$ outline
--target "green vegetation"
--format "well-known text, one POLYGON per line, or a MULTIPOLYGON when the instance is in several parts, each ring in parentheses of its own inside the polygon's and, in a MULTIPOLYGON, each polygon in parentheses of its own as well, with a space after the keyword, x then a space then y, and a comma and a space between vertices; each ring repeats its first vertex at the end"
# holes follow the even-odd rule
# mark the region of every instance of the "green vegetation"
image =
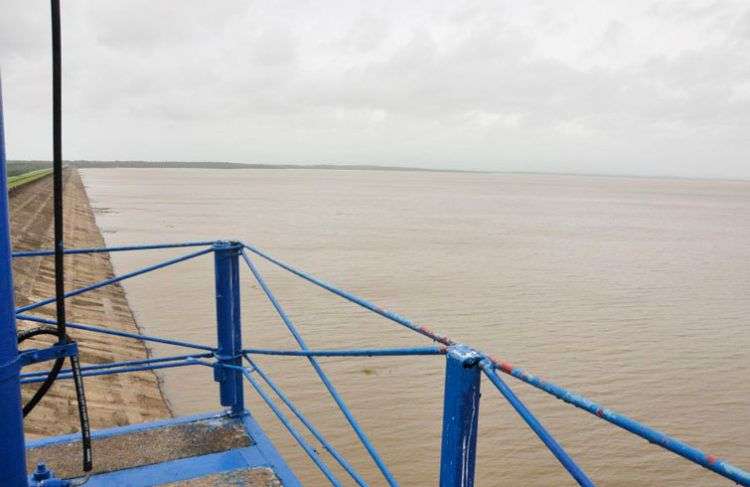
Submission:
POLYGON ((52 166, 51 162, 45 161, 7 161, 6 166, 6 170, 8 181, 8 190, 9 190, 44 177, 52 172, 52 166))
POLYGON ((46 176, 52 173, 52 169, 39 169, 8 177, 8 190, 15 188, 24 184, 28 183, 46 176))
POLYGON ((15 176, 20 175, 41 169, 48 169, 52 167, 51 162, 45 161, 7 161, 6 166, 6 170, 8 178, 15 176))

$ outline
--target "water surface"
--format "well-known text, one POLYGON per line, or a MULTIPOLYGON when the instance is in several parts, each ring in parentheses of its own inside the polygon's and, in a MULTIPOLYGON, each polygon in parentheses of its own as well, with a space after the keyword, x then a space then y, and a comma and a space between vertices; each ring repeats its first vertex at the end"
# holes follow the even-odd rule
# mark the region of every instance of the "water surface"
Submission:
MULTIPOLYGON (((312 170, 87 169, 81 171, 108 245, 224 238, 249 241, 286 261, 449 336, 482 349, 742 466, 750 469, 750 383, 750 330, 750 182, 563 176, 312 170)), ((326 359, 320 361, 402 485, 436 486, 442 411, 443 357, 326 359)), ((733 484, 509 377, 507 381, 594 480, 602 485, 708 486, 733 484)), ((267 280, 312 348, 429 345, 429 341, 257 260, 267 280)), ((207 256, 165 271, 129 280, 123 285, 144 332, 214 344, 212 259, 207 256)), ((562 468, 488 382, 483 383, 478 454, 478 485, 575 485, 562 468)), ((374 486, 384 483, 304 358, 273 358, 261 361, 273 378, 374 486)), ((246 346, 294 348, 288 333, 247 272, 243 284, 243 330, 246 346)), ((167 393, 177 414, 216 410, 217 388, 206 369, 164 371, 167 393)), ((307 485, 324 485, 321 477, 253 392, 246 391, 249 406, 307 485)), ((123 272, 181 252, 113 253, 116 272, 123 272)), ((158 354, 179 352, 157 346, 158 354)))

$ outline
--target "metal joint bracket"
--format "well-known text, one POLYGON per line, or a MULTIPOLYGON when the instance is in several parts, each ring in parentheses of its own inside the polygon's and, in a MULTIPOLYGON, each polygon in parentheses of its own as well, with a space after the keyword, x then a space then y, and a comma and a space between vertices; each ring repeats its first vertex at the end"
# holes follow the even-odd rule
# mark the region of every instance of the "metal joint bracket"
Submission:
POLYGON ((214 381, 221 383, 225 381, 227 376, 226 371, 223 367, 221 367, 219 363, 212 364, 214 381))
MULTIPOLYGON (((225 380, 230 375, 230 372, 236 371, 238 366, 233 362, 234 357, 229 356, 218 356, 214 354, 216 361, 210 364, 213 369, 214 380, 217 382, 221 382, 225 380)), ((240 358, 242 357, 240 354, 240 358)))
POLYGON ((242 249, 244 245, 242 242, 236 241, 216 240, 212 246, 213 250, 230 250, 239 253, 242 249))
POLYGON ((239 353, 231 354, 222 354, 217 351, 213 353, 213 357, 219 362, 224 363, 233 363, 233 361, 243 359, 243 354, 241 350, 239 353))
POLYGON ((68 357, 78 355, 78 350, 77 343, 73 341, 69 342, 69 343, 57 345, 42 349, 32 349, 19 352, 18 359, 19 365, 22 367, 32 364, 52 360, 59 358, 68 357))
POLYGON ((475 350, 463 344, 459 344, 448 347, 446 354, 452 358, 461 362, 464 368, 470 368, 477 367, 483 358, 481 354, 475 350))

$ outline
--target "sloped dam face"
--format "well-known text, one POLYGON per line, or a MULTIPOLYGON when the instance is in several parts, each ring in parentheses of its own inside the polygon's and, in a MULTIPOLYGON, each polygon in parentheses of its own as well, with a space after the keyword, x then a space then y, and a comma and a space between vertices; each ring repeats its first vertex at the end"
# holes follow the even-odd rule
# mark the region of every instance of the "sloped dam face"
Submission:
MULTIPOLYGON (((118 426, 169 417, 170 411, 160 389, 157 376, 149 371, 136 373, 86 378, 86 390, 92 428, 118 426)), ((12 244, 15 251, 53 248, 52 177, 48 176, 12 190, 10 194, 10 211, 12 244)), ((138 330, 121 286, 109 286, 69 299, 67 308, 69 321, 88 323, 100 323, 112 328, 132 332, 138 330)), ((27 438, 77 432, 79 424, 72 381, 59 380, 24 421, 27 438)), ((104 242, 97 226, 78 172, 68 169, 65 173, 65 241, 67 247, 103 246, 104 242)), ((16 306, 22 306, 54 295, 54 257, 15 259, 13 265, 16 306)), ((69 334, 80 343, 81 363, 102 363, 146 358, 148 352, 143 343, 104 335, 69 330, 69 334)), ((106 254, 66 256, 66 289, 73 289, 113 276, 112 266, 106 254)), ((34 310, 35 315, 54 318, 55 307, 51 305, 34 310)), ((29 384, 23 387, 24 402, 28 400, 39 385, 29 384)), ((39 348, 43 340, 25 342, 24 348, 39 348)), ((50 363, 41 363, 23 370, 46 370, 50 363)), ((19 321, 18 327, 23 330, 37 325, 19 321)))
MULTIPOLYGON (((743 466, 750 464, 749 345, 746 317, 750 315, 750 182, 551 176, 307 170, 207 170, 93 169, 81 171, 100 227, 108 244, 230 238, 248 241, 299 267, 456 339, 475 346, 743 466)), ((444 362, 438 357, 327 360, 321 362, 402 485, 435 485, 438 467, 444 362)), ((594 479, 603 485, 706 486, 722 482, 712 474, 512 380, 512 386, 594 479)), ((147 332, 208 343, 215 342, 212 261, 207 258, 128 281, 124 286, 139 323, 147 332)), ((391 346, 426 343, 413 335, 258 261, 258 265, 312 348, 391 346)), ((572 482, 545 448, 495 392, 486 387, 482 398, 478 455, 479 485, 563 486, 572 482)), ((382 483, 353 435, 303 358, 270 358, 260 363, 374 486, 382 483)), ((248 274, 243 282, 243 332, 246 346, 293 348, 293 342, 248 274)), ((166 393, 178 414, 216 409, 216 388, 208 373, 174 369, 164 372, 166 393)), ((310 486, 323 483, 260 402, 248 391, 249 406, 310 486)), ((124 272, 178 252, 112 254, 116 272, 124 272)))

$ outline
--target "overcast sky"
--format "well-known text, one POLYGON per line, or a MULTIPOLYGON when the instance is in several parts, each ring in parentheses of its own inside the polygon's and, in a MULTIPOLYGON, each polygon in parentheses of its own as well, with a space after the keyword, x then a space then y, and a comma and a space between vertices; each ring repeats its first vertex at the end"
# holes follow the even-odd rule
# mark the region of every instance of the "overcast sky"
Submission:
MULTIPOLYGON (((64 152, 66 159, 224 161, 266 163, 347 163, 494 170, 750 178, 750 1, 540 1, 250 2, 242 0, 63 0, 64 152)), ((4 0, 0 14, 0 64, 2 68, 8 157, 14 159, 47 159, 51 158, 49 15, 47 0, 4 0)))

